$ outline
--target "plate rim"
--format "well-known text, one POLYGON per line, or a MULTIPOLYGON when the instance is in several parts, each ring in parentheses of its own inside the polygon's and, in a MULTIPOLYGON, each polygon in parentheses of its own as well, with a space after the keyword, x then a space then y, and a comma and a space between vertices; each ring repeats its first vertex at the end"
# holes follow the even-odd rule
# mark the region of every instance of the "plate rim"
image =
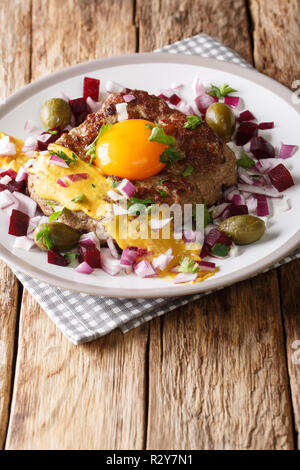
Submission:
MULTIPOLYGON (((220 60, 193 55, 176 54, 164 52, 156 53, 137 53, 107 57, 83 62, 46 75, 26 85, 7 98, 0 108, 0 119, 17 106, 38 92, 61 81, 80 74, 122 65, 131 65, 147 63, 176 63, 182 65, 196 65, 229 73, 245 78, 268 89, 288 103, 290 107, 299 112, 299 105, 294 104, 291 99, 293 92, 283 85, 271 78, 259 72, 255 69, 220 60)), ((36 279, 56 287, 78 292, 99 296, 123 298, 145 298, 174 297, 211 292, 250 278, 266 270, 293 251, 300 243, 300 227, 296 233, 289 238, 285 244, 276 249, 271 253, 250 266, 239 269, 235 272, 226 274, 220 278, 216 277, 211 278, 209 283, 198 283, 187 285, 183 285, 176 289, 166 283, 166 287, 155 287, 140 289, 133 293, 131 288, 99 286, 91 286, 70 281, 45 272, 38 267, 33 267, 0 243, 0 258, 11 267, 24 273, 36 279)))

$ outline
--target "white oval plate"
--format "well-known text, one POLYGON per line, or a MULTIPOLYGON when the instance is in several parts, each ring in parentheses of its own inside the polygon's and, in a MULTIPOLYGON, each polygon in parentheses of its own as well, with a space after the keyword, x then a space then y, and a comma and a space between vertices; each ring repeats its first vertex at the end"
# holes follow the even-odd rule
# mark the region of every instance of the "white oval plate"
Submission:
MULTIPOLYGON (((300 146, 299 130, 300 126, 299 109, 292 102, 292 94, 288 89, 271 79, 253 70, 228 63, 194 56, 156 54, 135 54, 86 62, 52 74, 25 87, 7 99, 0 109, 0 130, 16 137, 25 138, 24 125, 27 118, 39 122, 39 110, 44 100, 57 96, 62 91, 72 98, 82 96, 82 82, 85 75, 100 79, 103 90, 106 80, 113 80, 127 87, 144 89, 157 94, 160 89, 169 87, 172 81, 176 81, 187 85, 186 95, 191 98, 191 83, 195 74, 199 75, 204 84, 229 84, 237 90, 244 101, 245 109, 250 109, 259 121, 275 121, 275 130, 260 132, 278 146, 282 142, 300 146)), ((175 285, 159 278, 141 279, 134 275, 112 277, 100 270, 88 276, 76 273, 74 269, 58 267, 47 263, 47 257, 37 249, 29 252, 13 248, 14 237, 7 234, 8 218, 0 217, 0 257, 13 267, 28 274, 33 277, 59 287, 91 294, 119 297, 151 297, 176 296, 208 291, 219 288, 250 277, 262 271, 288 254, 300 244, 300 162, 299 151, 285 163, 291 171, 296 185, 285 192, 290 202, 291 210, 273 216, 265 234, 261 240, 250 246, 239 248, 239 255, 219 262, 220 271, 214 276, 201 283, 186 285, 175 285)))

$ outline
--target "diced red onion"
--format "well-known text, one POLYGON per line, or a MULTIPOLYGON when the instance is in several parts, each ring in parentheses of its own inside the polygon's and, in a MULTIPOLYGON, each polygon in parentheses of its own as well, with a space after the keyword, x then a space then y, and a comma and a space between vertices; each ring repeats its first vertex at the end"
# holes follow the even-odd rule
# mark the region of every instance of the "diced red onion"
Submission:
POLYGON ((119 192, 125 196, 125 197, 129 198, 133 196, 135 194, 136 190, 135 186, 127 179, 123 179, 117 188, 119 192))
POLYGON ((113 258, 117 259, 121 259, 120 258, 119 254, 114 243, 114 241, 111 237, 106 240, 106 241, 111 254, 113 258))
POLYGON ((236 108, 239 104, 240 99, 239 97, 231 96, 225 96, 224 99, 224 103, 231 107, 236 108))
POLYGON ((126 94, 122 96, 124 97, 123 98, 126 103, 128 103, 134 100, 135 100, 135 96, 131 94, 126 94))
POLYGON ((105 248, 101 250, 101 266, 104 271, 108 274, 112 276, 119 274, 122 268, 120 264, 120 260, 118 259, 113 258, 109 249, 110 248, 105 248))
POLYGON ((265 130, 274 128, 274 122, 261 122, 260 124, 259 122, 258 128, 262 130, 265 130))
POLYGON ((5 190, 0 193, 0 209, 4 209, 10 206, 15 203, 15 199, 14 197, 9 190, 5 190))
POLYGON ((8 175, 3 176, 0 180, 0 184, 5 185, 7 185, 11 180, 12 182, 12 178, 8 175))
POLYGON ((201 112, 201 114, 205 115, 207 110, 210 105, 218 101, 218 97, 217 99, 216 97, 205 93, 201 95, 196 97, 195 101, 199 111, 201 112))
POLYGON ((51 163, 64 168, 69 168, 68 164, 62 159, 59 157, 55 155, 51 155, 50 159, 50 163, 51 163))
POLYGON ((276 208, 278 211, 278 213, 282 213, 287 211, 291 209, 290 208, 289 200, 284 197, 283 199, 276 204, 276 208))
POLYGON ((98 101, 99 95, 100 84, 100 80, 98 79, 93 78, 89 77, 84 77, 83 90, 83 97, 86 101, 89 96, 93 101, 98 101))
POLYGON ((88 179, 88 174, 86 173, 75 173, 77 174, 72 174, 66 175, 66 178, 73 182, 80 181, 80 180, 84 180, 88 179))
POLYGON ((230 257, 234 257, 238 255, 239 251, 239 248, 233 241, 232 244, 230 248, 229 255, 230 257))
POLYGON ((113 204, 113 211, 115 215, 124 215, 128 214, 128 213, 127 209, 126 209, 119 205, 115 204, 113 204))
POLYGON ((156 275, 156 272, 149 261, 145 260, 141 260, 141 261, 137 263, 134 267, 134 270, 137 275, 142 278, 154 276, 156 275))
POLYGON ((172 250, 171 248, 167 250, 166 253, 160 255, 152 260, 152 265, 154 269, 157 269, 161 271, 165 270, 174 257, 172 254, 172 250))
POLYGON ((228 188, 223 192, 223 195, 224 199, 228 201, 232 201, 233 198, 235 194, 240 194, 236 187, 234 186, 232 186, 228 188))
POLYGON ((267 159, 262 159, 257 161, 255 165, 255 166, 260 173, 265 173, 275 166, 279 163, 279 160, 276 158, 265 158, 267 159))
POLYGON ((261 216, 261 217, 270 215, 269 214, 269 209, 268 204, 267 197, 263 195, 258 195, 256 196, 257 200, 257 208, 256 213, 257 211, 257 216, 261 216))
POLYGON ((241 112, 239 117, 238 120, 239 122, 243 122, 255 120, 256 119, 253 115, 249 110, 244 110, 246 111, 241 112))
POLYGON ((226 203, 222 203, 215 207, 215 210, 213 212, 213 218, 216 219, 222 216, 225 211, 230 205, 230 203, 224 202, 226 203))
POLYGON ((8 234, 20 237, 18 236, 26 236, 29 223, 29 216, 26 214, 18 210, 14 209, 13 209, 10 217, 9 228, 8 234))
POLYGON ((30 219, 27 232, 27 236, 29 236, 34 231, 37 226, 43 223, 48 223, 49 220, 48 217, 40 216, 36 216, 32 218, 30 218, 30 219))
POLYGON ((251 196, 247 198, 245 202, 248 208, 248 212, 250 213, 254 213, 256 211, 257 207, 257 199, 255 197, 251 196))
POLYGON ((238 175, 241 182, 252 185, 253 184, 253 180, 249 175, 249 174, 245 168, 239 167, 238 170, 238 175))
POLYGON ((119 122, 123 121, 128 120, 127 105, 127 103, 118 103, 117 105, 116 103, 116 108, 118 119, 119 122))
POLYGON ((30 251, 30 250, 35 244, 34 240, 29 238, 26 236, 20 236, 22 237, 17 237, 14 242, 13 247, 15 249, 20 249, 28 251, 30 251))
POLYGON ((100 245, 99 240, 95 234, 94 232, 90 232, 82 235, 81 236, 79 240, 79 245, 86 246, 95 246, 99 249, 100 249, 100 245))
POLYGON ((282 198, 282 196, 279 192, 272 188, 264 187, 260 187, 243 184, 238 184, 238 189, 241 191, 247 192, 253 194, 260 194, 265 195, 268 197, 278 198, 282 198))
POLYGON ((95 101, 90 97, 89 96, 86 100, 87 103, 92 113, 95 113, 100 110, 103 104, 103 102, 95 101))
MULTIPOLYGON (((36 137, 30 136, 25 140, 22 150, 23 153, 26 153, 31 151, 35 152, 34 151, 38 150, 38 141, 36 137)), ((48 133, 47 135, 49 135, 48 133)))
POLYGON ((197 263, 199 267, 199 271, 214 272, 216 266, 215 263, 206 261, 199 261, 197 263))
POLYGON ((122 267, 126 267, 131 266, 131 268, 136 261, 138 256, 138 250, 134 247, 128 247, 124 249, 122 253, 120 263, 122 267))
POLYGON ((290 145, 282 144, 278 155, 278 158, 286 159, 291 157, 298 149, 298 146, 296 145, 290 145))
POLYGON ((0 156, 12 156, 16 154, 16 151, 15 144, 9 140, 9 136, 3 136, 0 140, 0 156))
POLYGON ((67 102, 71 101, 70 100, 70 99, 64 92, 60 92, 58 96, 58 98, 59 98, 67 102))
POLYGON ((65 181, 61 178, 58 178, 56 181, 56 183, 63 187, 68 187, 68 186, 65 181))
POLYGON ((131 266, 125 266, 124 269, 125 274, 128 275, 132 273, 133 273, 133 267, 131 266))
POLYGON ((115 82, 108 80, 106 83, 105 87, 107 92, 112 93, 119 93, 123 91, 124 89, 125 88, 115 82))
POLYGON ((40 142, 45 143, 52 137, 52 134, 46 133, 44 133, 40 135, 38 139, 40 142))
POLYGON ((198 276, 198 274, 196 273, 179 273, 174 279, 174 284, 178 284, 182 283, 193 282, 198 276))
POLYGON ((268 175, 274 187, 280 192, 284 191, 285 190, 294 185, 294 182, 290 172, 289 171, 283 164, 279 164, 268 172, 268 175))
POLYGON ((150 220, 150 224, 151 228, 153 231, 157 231, 161 229, 168 224, 169 224, 172 219, 171 216, 170 218, 158 219, 151 218, 150 220))
POLYGON ((29 159, 24 165, 24 169, 28 169, 28 168, 32 167, 35 162, 35 158, 31 158, 33 159, 29 159))
POLYGON ((25 171, 23 167, 20 167, 20 169, 18 171, 15 181, 19 182, 22 181, 26 180, 28 175, 26 171, 25 171))
POLYGON ((119 201, 120 199, 124 199, 124 196, 120 194, 119 195, 116 191, 110 190, 106 192, 108 193, 107 194, 111 200, 115 201, 119 201))
POLYGON ((36 211, 37 207, 37 203, 31 198, 22 193, 18 192, 14 192, 13 195, 19 202, 19 210, 24 213, 28 215, 31 218, 35 216, 36 211))
POLYGON ((258 159, 263 158, 274 158, 275 154, 275 150, 272 144, 262 137, 260 136, 256 136, 251 139, 250 146, 250 150, 253 155, 258 159))
POLYGON ((244 199, 241 194, 234 194, 232 198, 232 203, 235 205, 243 205, 244 203, 244 199))
POLYGON ((192 89, 195 97, 201 96, 202 95, 206 93, 206 90, 198 75, 195 75, 195 76, 192 83, 192 89))

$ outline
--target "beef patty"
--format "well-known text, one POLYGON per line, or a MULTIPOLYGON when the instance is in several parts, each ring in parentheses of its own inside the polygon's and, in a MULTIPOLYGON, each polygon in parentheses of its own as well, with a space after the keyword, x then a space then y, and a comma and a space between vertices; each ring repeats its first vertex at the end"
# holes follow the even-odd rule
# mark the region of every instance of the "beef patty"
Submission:
MULTIPOLYGON (((214 132, 204 121, 192 131, 183 127, 186 120, 186 115, 176 110, 170 108, 164 100, 141 90, 131 90, 127 89, 120 93, 110 95, 104 103, 100 111, 88 116, 85 122, 60 137, 56 143, 71 149, 83 160, 89 161, 90 157, 86 155, 86 148, 97 136, 102 124, 119 122, 115 104, 124 102, 124 95, 130 93, 136 98, 127 104, 128 119, 145 119, 157 123, 163 127, 167 135, 175 136, 176 142, 175 147, 179 154, 183 157, 172 164, 168 165, 158 174, 143 180, 133 182, 137 190, 135 196, 142 199, 151 198, 157 203, 166 203, 193 204, 206 202, 209 207, 221 197, 222 187, 233 186, 236 182, 236 160, 232 151, 214 132), (190 164, 194 170, 190 176, 186 177, 182 176, 183 171, 190 164), (162 197, 156 189, 168 193, 168 197, 162 197)), ((28 188, 32 198, 37 201, 44 213, 49 214, 49 206, 34 192, 34 176, 30 176, 28 188)), ((93 224, 89 217, 82 213, 73 213, 72 219, 81 217, 77 222, 69 221, 72 225, 84 230, 84 225, 91 228, 93 224)))

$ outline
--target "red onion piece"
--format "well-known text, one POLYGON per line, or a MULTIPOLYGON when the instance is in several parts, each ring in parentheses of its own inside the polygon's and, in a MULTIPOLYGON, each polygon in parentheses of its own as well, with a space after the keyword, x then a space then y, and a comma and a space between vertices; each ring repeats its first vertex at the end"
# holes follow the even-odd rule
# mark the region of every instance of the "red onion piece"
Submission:
POLYGON ((51 155, 50 159, 50 163, 51 163, 64 168, 69 168, 68 164, 62 159, 59 157, 55 155, 51 155))
POLYGON ((68 186, 62 178, 58 178, 56 181, 56 183, 63 187, 68 187, 68 186))
POLYGON ((30 251, 30 250, 35 244, 34 240, 27 237, 28 236, 23 236, 15 239, 13 246, 14 249, 21 249, 26 251, 30 251))
POLYGON ((58 98, 59 98, 67 102, 69 102, 70 98, 63 92, 61 91, 58 96, 58 98))
POLYGON ((119 254, 114 243, 114 240, 111 238, 106 239, 107 245, 113 258, 117 259, 121 259, 120 258, 119 254))
POLYGON ((127 179, 123 179, 117 188, 119 192, 125 196, 125 197, 129 198, 133 196, 135 194, 136 190, 135 186, 127 179))
POLYGON ((239 97, 229 96, 225 96, 224 99, 224 103, 231 107, 236 108, 238 106, 240 99, 239 97))
POLYGON ((0 180, 0 184, 3 185, 7 186, 8 183, 12 181, 12 178, 8 175, 3 176, 0 180))
POLYGON ((257 203, 257 208, 256 210, 257 216, 261 216, 261 217, 270 215, 269 214, 269 209, 268 204, 267 197, 263 195, 256 195, 257 203))
POLYGON ((79 244, 83 246, 89 246, 87 247, 95 246, 99 249, 100 249, 100 245, 99 240, 93 231, 82 235, 81 236, 79 240, 79 244))
POLYGON ((85 100, 89 97, 93 99, 91 100, 98 101, 99 95, 100 84, 100 80, 93 78, 88 77, 84 77, 83 90, 83 97, 85 100))
POLYGON ((170 263, 174 257, 172 254, 172 250, 171 248, 167 250, 166 253, 160 255, 152 260, 152 267, 161 271, 165 270, 170 263))
POLYGON ((111 200, 115 202, 120 200, 125 198, 124 197, 124 196, 120 194, 113 190, 109 190, 108 192, 107 190, 107 194, 111 200))
POLYGON ((141 261, 137 263, 134 267, 134 270, 137 275, 142 278, 155 276, 156 274, 156 272, 149 261, 145 260, 141 260, 141 261))
POLYGON ((28 215, 18 210, 14 209, 13 208, 10 218, 9 227, 9 231, 7 232, 11 235, 18 236, 26 236, 29 223, 29 219, 30 219, 28 215))
POLYGON ((294 145, 290 145, 282 144, 278 155, 278 158, 286 159, 291 157, 298 149, 298 146, 294 145))
POLYGON ((112 81, 106 81, 106 83, 105 87, 107 92, 112 93, 119 93, 123 91, 124 89, 124 87, 123 87, 117 83, 112 81))
POLYGON ((23 167, 20 167, 19 171, 18 172, 15 180, 16 182, 20 182, 26 180, 28 175, 26 171, 25 171, 23 167))
POLYGON ((239 180, 244 183, 252 185, 253 184, 253 180, 250 176, 246 169, 239 166, 238 171, 239 180))
POLYGON ((101 109, 103 102, 95 101, 90 97, 87 97, 86 101, 92 113, 95 113, 101 109))
POLYGON ((201 114, 205 115, 207 110, 210 105, 218 101, 218 98, 215 97, 206 93, 196 97, 195 101, 199 111, 200 111, 201 114))
POLYGON ((88 263, 84 261, 75 268, 75 271, 82 274, 91 274, 94 270, 88 263))
POLYGON ((283 164, 279 164, 267 173, 274 187, 280 192, 284 191, 285 190, 294 185, 294 182, 290 172, 289 171, 283 164))
POLYGON ((11 194, 9 190, 6 189, 1 192, 0 193, 0 209, 4 209, 14 204, 15 200, 14 196, 11 194))
POLYGON ((223 214, 230 205, 230 203, 226 202, 224 203, 222 203, 216 206, 214 211, 213 218, 216 219, 222 216, 223 214))
POLYGON ((15 145, 13 142, 10 142, 9 136, 3 136, 0 140, 0 156, 13 156, 16 154, 16 150, 15 145))
POLYGON ((265 195, 268 197, 278 198, 282 198, 282 196, 279 192, 272 188, 266 187, 260 187, 243 184, 238 184, 238 190, 253 194, 260 194, 265 195))
POLYGON ((120 264, 120 260, 118 260, 112 257, 109 249, 107 248, 103 248, 105 249, 101 249, 101 266, 104 271, 108 274, 112 276, 119 274, 122 268, 120 264))
POLYGON ((128 118, 127 105, 128 107, 127 103, 123 102, 125 103, 119 103, 115 105, 117 113, 118 119, 119 122, 127 120, 128 118))
POLYGON ((241 113, 240 114, 238 120, 240 122, 244 122, 249 121, 256 120, 256 119, 253 115, 249 110, 246 110, 241 113))
POLYGON ((180 273, 175 277, 173 282, 176 284, 190 282, 195 281, 198 276, 198 274, 196 273, 180 273))
POLYGON ((24 165, 24 169, 28 169, 28 168, 32 167, 35 162, 35 158, 31 158, 33 159, 29 159, 24 165))
POLYGON ((126 103, 130 102, 134 100, 135 100, 135 96, 131 94, 126 94, 122 96, 124 97, 123 98, 126 103))
POLYGON ((204 261, 199 261, 197 263, 199 267, 199 271, 203 271, 212 272, 215 270, 216 264, 212 262, 204 261))
POLYGON ((80 181, 80 180, 84 180, 88 179, 88 174, 86 173, 77 173, 75 174, 70 174, 66 176, 66 178, 73 182, 80 181))
POLYGON ((122 253, 120 263, 122 267, 125 266, 123 267, 133 266, 136 261, 138 256, 138 252, 137 248, 133 247, 128 247, 124 249, 122 253))
POLYGON ((248 212, 250 213, 254 213, 256 211, 257 207, 257 199, 255 197, 251 196, 249 196, 245 201, 248 208, 248 212))
POLYGON ((57 252, 53 250, 49 250, 51 251, 48 251, 48 262, 49 264, 53 264, 59 266, 64 266, 64 267, 68 265, 68 260, 64 256, 57 252))
POLYGON ((201 78, 197 75, 196 74, 193 80, 192 85, 193 92, 195 97, 197 97, 206 93, 206 90, 200 79, 201 78))
POLYGON ((89 246, 84 246, 80 243, 79 254, 79 262, 81 263, 86 262, 91 267, 96 269, 97 268, 101 268, 101 261, 100 252, 97 248, 95 244, 93 244, 89 246))
POLYGON ((232 198, 232 203, 235 205, 242 205, 244 204, 243 197, 242 198, 241 194, 234 194, 232 198))
POLYGON ((274 128, 274 122, 261 122, 260 124, 259 122, 258 128, 262 130, 265 130, 274 128))
POLYGON ((265 158, 267 159, 262 159, 257 161, 255 165, 255 167, 259 172, 264 174, 265 173, 278 164, 278 159, 276 158, 265 158))
POLYGON ((35 216, 36 211, 37 207, 37 203, 32 199, 24 194, 19 192, 13 192, 13 196, 19 201, 19 210, 25 214, 27 214, 30 218, 35 216))
POLYGON ((250 150, 253 155, 258 159, 263 158, 274 158, 275 154, 275 149, 272 144, 267 141, 267 140, 260 136, 257 136, 252 138, 250 144, 250 150))

